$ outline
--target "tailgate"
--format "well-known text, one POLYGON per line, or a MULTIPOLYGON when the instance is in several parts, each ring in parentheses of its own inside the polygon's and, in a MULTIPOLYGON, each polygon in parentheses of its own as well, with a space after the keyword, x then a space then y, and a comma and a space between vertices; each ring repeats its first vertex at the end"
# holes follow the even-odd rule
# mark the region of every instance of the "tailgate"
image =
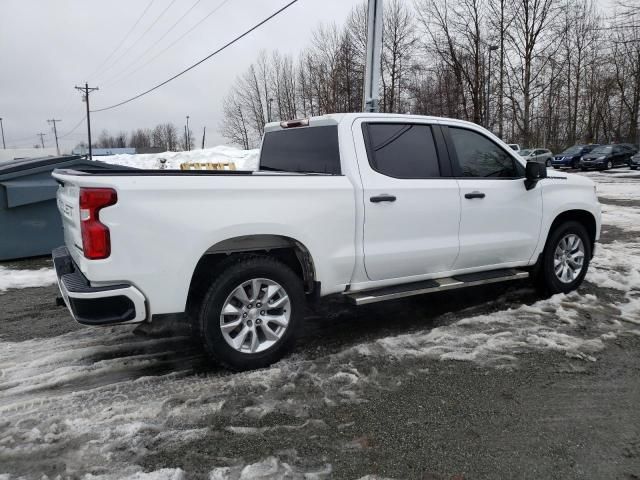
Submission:
POLYGON ((65 243, 68 249, 76 261, 82 250, 82 239, 80 227, 79 187, 68 180, 58 180, 61 184, 57 193, 57 205, 61 215, 64 232, 65 243))

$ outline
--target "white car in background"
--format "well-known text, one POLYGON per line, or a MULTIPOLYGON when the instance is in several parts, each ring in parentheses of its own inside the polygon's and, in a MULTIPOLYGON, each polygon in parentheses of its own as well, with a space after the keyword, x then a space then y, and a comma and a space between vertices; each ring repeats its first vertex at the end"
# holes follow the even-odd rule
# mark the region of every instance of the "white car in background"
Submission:
POLYGON ((546 165, 547 167, 551 167, 553 156, 552 152, 550 150, 541 148, 535 148, 533 149, 526 149, 518 151, 519 155, 528 162, 532 161, 546 165))

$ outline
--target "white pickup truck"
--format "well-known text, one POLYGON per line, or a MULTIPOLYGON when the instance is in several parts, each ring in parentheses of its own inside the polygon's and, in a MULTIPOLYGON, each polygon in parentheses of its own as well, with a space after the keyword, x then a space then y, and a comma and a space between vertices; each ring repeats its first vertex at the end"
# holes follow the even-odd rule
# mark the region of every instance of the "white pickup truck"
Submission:
POLYGON ((59 182, 58 202, 64 225, 66 245, 53 252, 61 293, 74 318, 87 326, 147 322, 165 314, 188 313, 209 356, 233 369, 261 368, 277 360, 292 346, 297 328, 301 326, 306 302, 331 294, 340 294, 359 304, 528 277, 551 293, 572 291, 582 283, 599 236, 601 211, 592 181, 572 174, 548 177, 544 165, 522 160, 512 149, 482 127, 463 121, 422 116, 354 113, 267 124, 261 150, 259 172, 111 170, 56 170, 53 175, 59 182))

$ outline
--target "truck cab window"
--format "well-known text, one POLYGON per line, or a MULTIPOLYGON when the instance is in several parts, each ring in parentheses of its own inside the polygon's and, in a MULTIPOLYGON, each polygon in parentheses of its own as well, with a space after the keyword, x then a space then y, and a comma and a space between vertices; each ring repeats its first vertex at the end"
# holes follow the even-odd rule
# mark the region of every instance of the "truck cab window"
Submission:
POLYGON ((440 177, 440 171, 435 143, 430 126, 421 124, 389 123, 371 123, 363 125, 369 162, 374 170, 386 176, 402 179, 416 179, 440 177))
POLYGON ((523 168, 517 168, 515 160, 499 146, 489 139, 474 131, 461 128, 449 127, 449 133, 455 149, 461 171, 463 177, 502 178, 518 178, 522 176, 523 168))
POLYGON ((265 133, 260 155, 260 170, 290 172, 332 174, 337 175, 341 174, 340 158, 337 126, 319 126, 284 129, 265 133))

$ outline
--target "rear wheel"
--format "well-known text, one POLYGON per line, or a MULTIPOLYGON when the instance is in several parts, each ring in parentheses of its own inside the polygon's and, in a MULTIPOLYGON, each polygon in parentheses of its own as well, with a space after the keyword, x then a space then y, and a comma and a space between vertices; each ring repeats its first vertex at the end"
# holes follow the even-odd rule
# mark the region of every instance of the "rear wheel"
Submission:
POLYGON ((546 162, 546 167, 551 167, 551 159, 547 159, 546 162))
POLYGON ((577 288, 582 282, 587 272, 591 256, 592 248, 591 242, 584 226, 576 221, 567 221, 555 227, 549 236, 545 248, 533 277, 535 282, 540 289, 548 294, 567 293, 577 288))
POLYGON ((198 334, 208 355, 214 360, 233 370, 247 370, 266 367, 283 357, 293 346, 298 328, 303 318, 305 298, 301 280, 288 266, 271 257, 249 257, 231 264, 222 270, 205 295, 197 320, 198 334))
POLYGON ((578 167, 578 162, 577 160, 573 160, 571 163, 571 168, 573 169, 577 169, 578 167))
POLYGON ((606 169, 608 170, 613 168, 613 164, 611 160, 607 161, 606 165, 606 169))

